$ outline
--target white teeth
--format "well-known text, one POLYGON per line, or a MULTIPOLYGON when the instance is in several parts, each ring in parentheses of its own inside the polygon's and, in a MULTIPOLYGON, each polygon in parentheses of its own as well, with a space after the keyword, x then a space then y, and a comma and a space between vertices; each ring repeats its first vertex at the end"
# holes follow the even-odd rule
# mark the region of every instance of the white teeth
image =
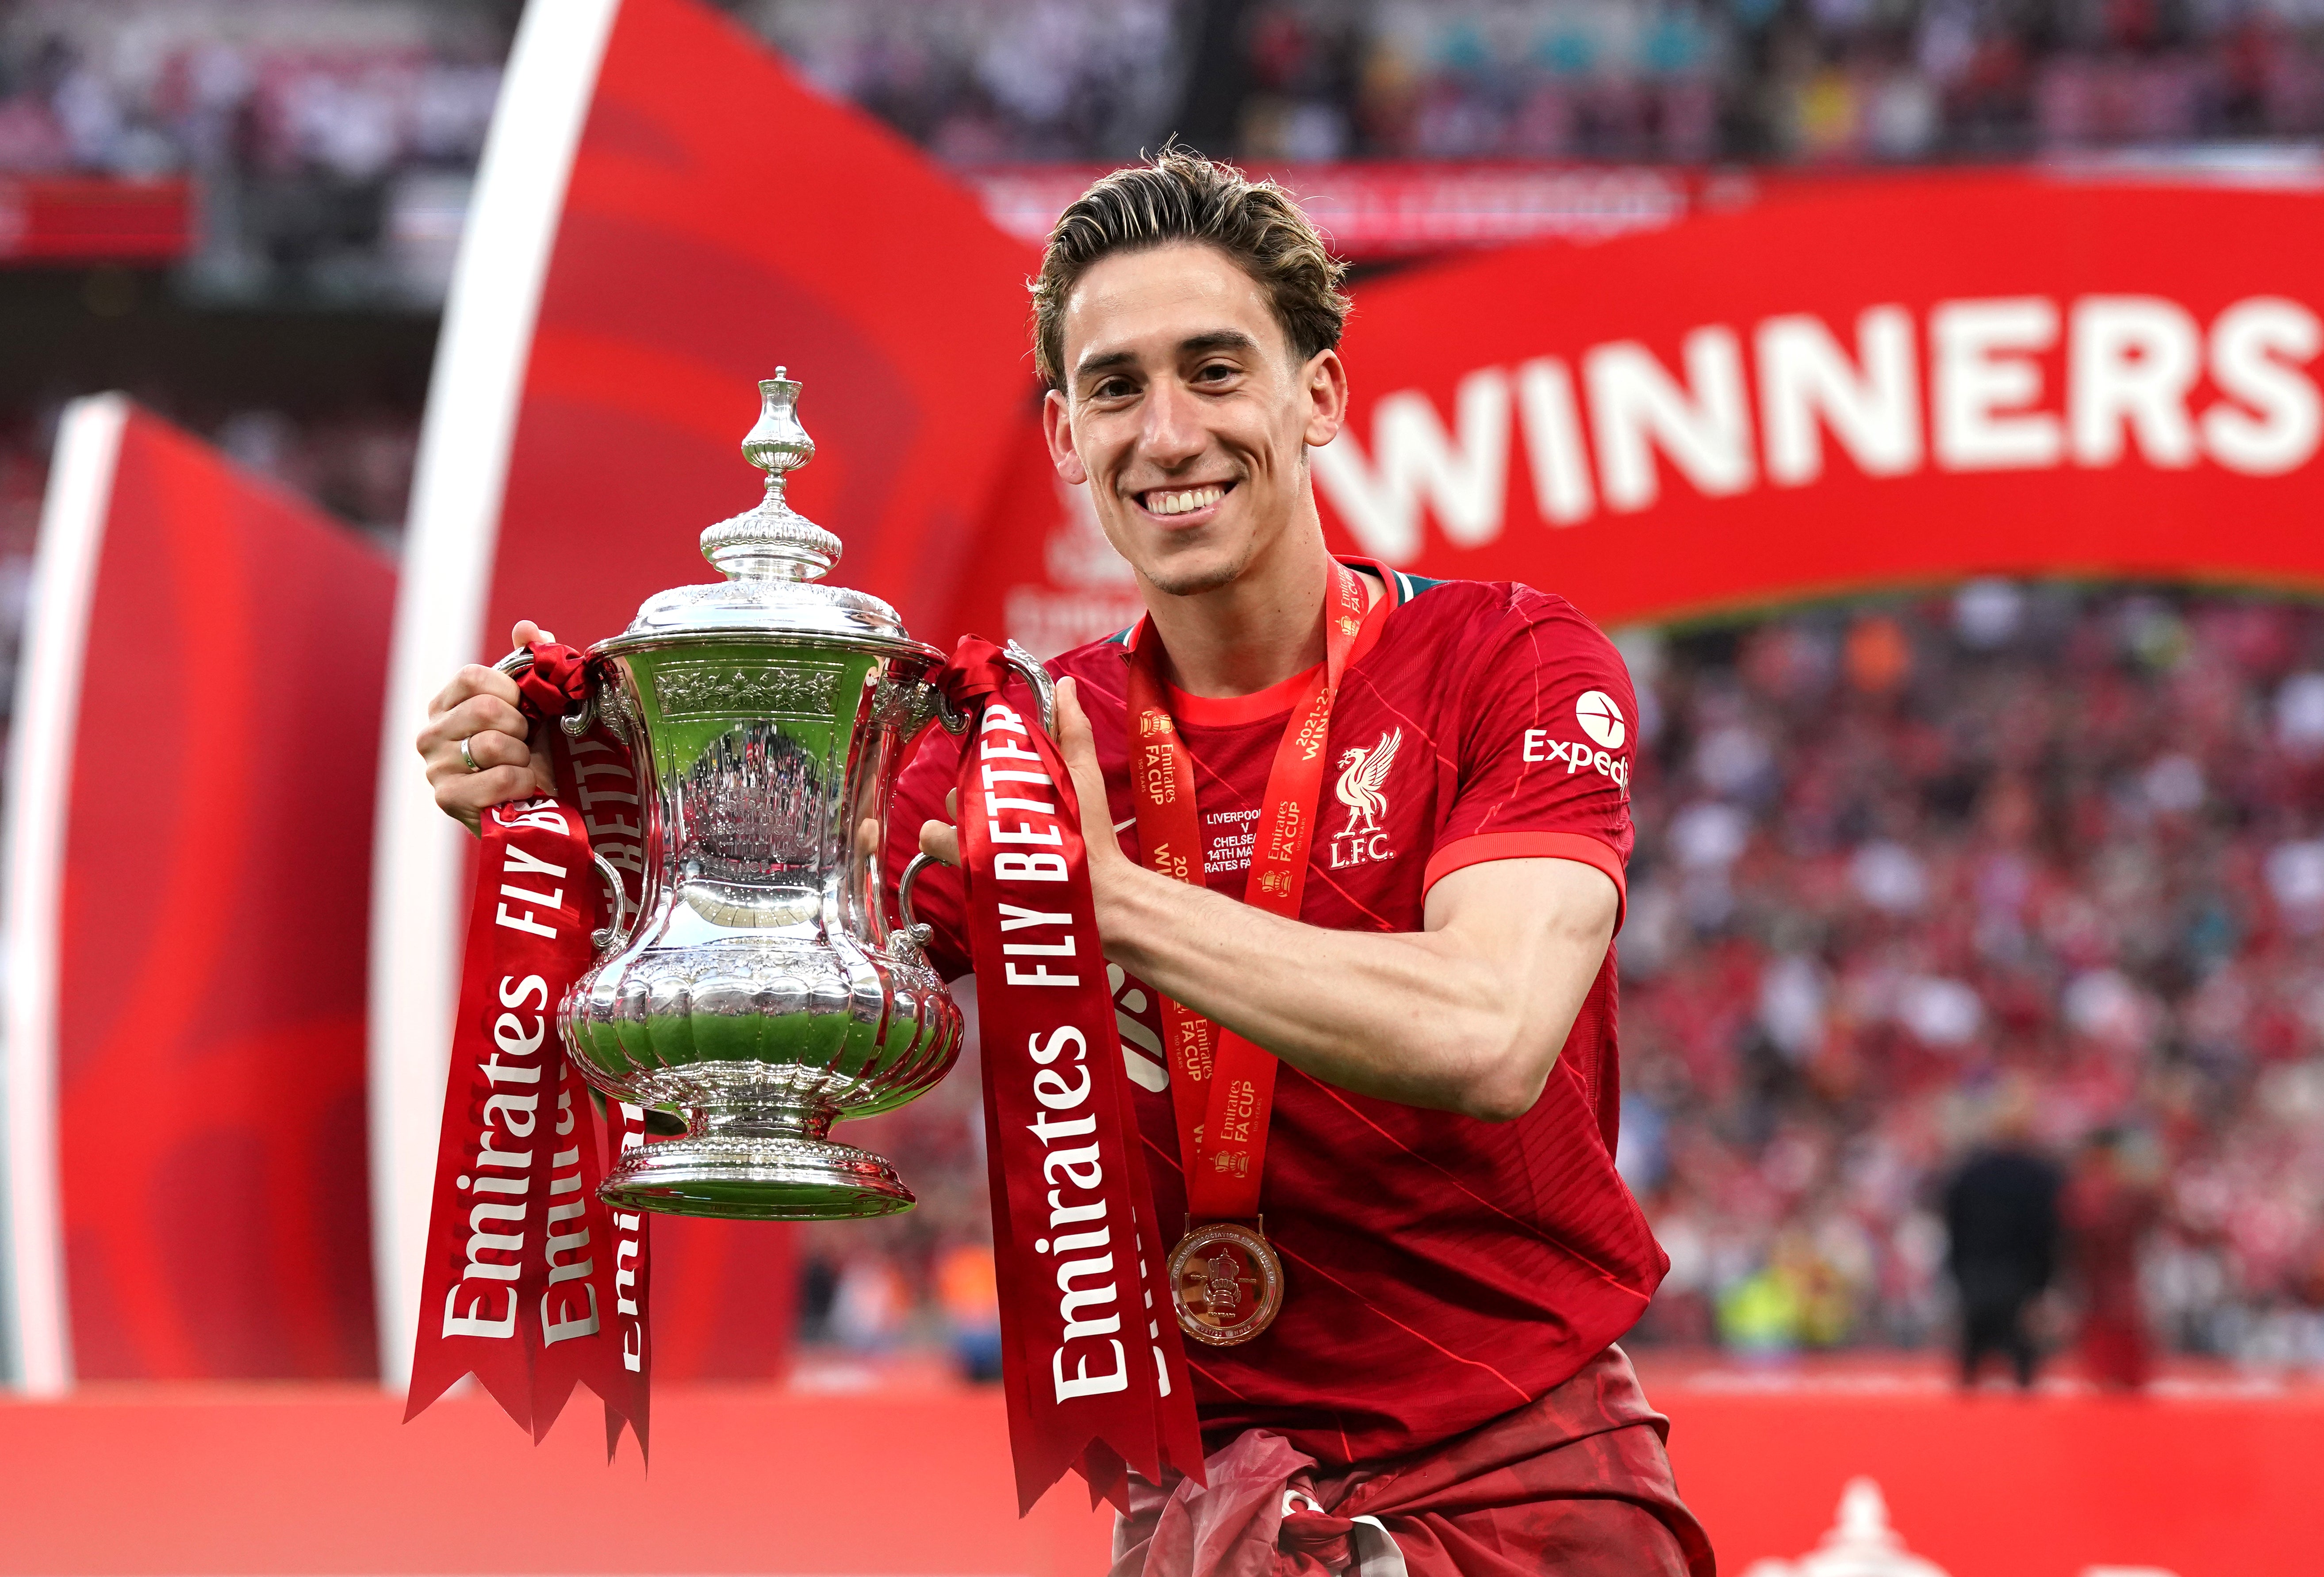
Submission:
POLYGON ((1205 508, 1219 502, 1223 496, 1223 488, 1214 485, 1208 487, 1168 493, 1149 493, 1148 506, 1150 512, 1159 515, 1170 515, 1205 508))

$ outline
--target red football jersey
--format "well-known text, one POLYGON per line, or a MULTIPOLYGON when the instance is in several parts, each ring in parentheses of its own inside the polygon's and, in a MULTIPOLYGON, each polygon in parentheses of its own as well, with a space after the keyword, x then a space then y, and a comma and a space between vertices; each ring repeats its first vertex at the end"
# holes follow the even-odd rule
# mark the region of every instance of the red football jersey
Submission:
MULTIPOLYGON (((1286 1299, 1271 1328, 1243 1346, 1189 1350, 1201 1418, 1212 1443, 1247 1426, 1272 1429, 1319 1460, 1351 1464, 1434 1444, 1530 1402, 1569 1377, 1637 1320, 1668 1265, 1612 1164, 1618 1101, 1615 960, 1610 947, 1539 1102, 1518 1120, 1494 1123, 1344 1092, 1283 1065, 1277 1082, 1261 1199, 1267 1233, 1286 1263, 1286 1299)), ((1550 856, 1586 861, 1623 887, 1636 704, 1624 663, 1600 632, 1563 599, 1513 584, 1425 580, 1352 559, 1387 583, 1357 643, 1330 724, 1329 759, 1300 918, 1335 930, 1419 931, 1427 887, 1451 871, 1489 859, 1550 856)), ((1231 701, 1172 694, 1171 708, 1194 761, 1209 887, 1240 899, 1267 773, 1305 677, 1231 701)), ((1174 1241, 1186 1216, 1180 1157, 1154 991, 1109 967, 1164 1240, 1174 1241)), ((1129 788, 1125 635, 1070 651, 1048 666, 1080 681, 1116 825, 1134 853, 1134 809, 1129 788)), ((891 821, 889 870, 898 871, 956 778, 957 742, 934 731, 902 777, 891 821)), ((915 891, 918 916, 936 927, 931 954, 948 977, 968 972, 956 874, 934 871, 915 891)))

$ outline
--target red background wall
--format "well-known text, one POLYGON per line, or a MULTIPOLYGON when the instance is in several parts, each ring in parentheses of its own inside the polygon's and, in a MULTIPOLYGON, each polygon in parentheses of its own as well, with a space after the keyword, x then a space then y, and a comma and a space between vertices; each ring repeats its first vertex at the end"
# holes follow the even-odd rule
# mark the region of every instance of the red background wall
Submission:
MULTIPOLYGON (((641 1572, 1093 1574, 1104 1569, 1111 1512, 1092 1515, 1069 1480, 1020 1522, 1012 1516, 1005 1424, 997 1389, 824 1394, 742 1386, 665 1388, 656 1398, 655 1461, 647 1475, 630 1449, 607 1469, 592 1429, 561 1428, 536 1451, 485 1400, 453 1397, 406 1427, 396 1425, 400 1404, 364 1388, 95 1388, 69 1403, 0 1405, 0 1574, 641 1572)), ((1672 1452, 1683 1491, 1710 1529, 1729 1577, 1763 1558, 1793 1559, 1816 1546, 1848 1479, 1867 1473, 1880 1482, 1904 1544, 1954 1577, 2080 1577, 2094 1564, 2153 1567, 2183 1577, 2306 1577, 2324 1534, 2314 1468, 2324 1447, 2324 1395, 1959 1398, 1942 1390, 1761 1394, 1654 1376, 1648 1392, 1674 1421, 1672 1452)))

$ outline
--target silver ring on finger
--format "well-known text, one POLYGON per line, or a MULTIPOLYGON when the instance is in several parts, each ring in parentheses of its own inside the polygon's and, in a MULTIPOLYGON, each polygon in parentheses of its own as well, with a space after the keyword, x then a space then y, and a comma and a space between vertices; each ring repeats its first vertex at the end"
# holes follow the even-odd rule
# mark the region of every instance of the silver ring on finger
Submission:
POLYGON ((472 752, 473 735, 461 740, 459 752, 461 760, 466 771, 472 774, 484 770, 482 764, 477 761, 472 752))

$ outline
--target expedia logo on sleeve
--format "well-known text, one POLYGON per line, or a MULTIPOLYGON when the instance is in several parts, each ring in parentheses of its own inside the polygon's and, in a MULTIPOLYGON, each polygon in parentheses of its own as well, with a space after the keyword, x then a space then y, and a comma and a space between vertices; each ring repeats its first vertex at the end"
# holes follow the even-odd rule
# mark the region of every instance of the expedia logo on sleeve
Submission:
POLYGON ((1524 731, 1522 758, 1526 762, 1564 761, 1568 775, 1588 769, 1611 779, 1627 797, 1629 763, 1620 752, 1628 742, 1628 726, 1618 703, 1603 690, 1585 691, 1575 702, 1574 723, 1592 743, 1552 739, 1550 728, 1530 728, 1524 731))
POLYGON ((1590 690, 1576 699, 1575 713, 1577 723, 1597 745, 1609 751, 1620 750, 1627 739, 1627 726, 1618 706, 1604 691, 1590 690))

